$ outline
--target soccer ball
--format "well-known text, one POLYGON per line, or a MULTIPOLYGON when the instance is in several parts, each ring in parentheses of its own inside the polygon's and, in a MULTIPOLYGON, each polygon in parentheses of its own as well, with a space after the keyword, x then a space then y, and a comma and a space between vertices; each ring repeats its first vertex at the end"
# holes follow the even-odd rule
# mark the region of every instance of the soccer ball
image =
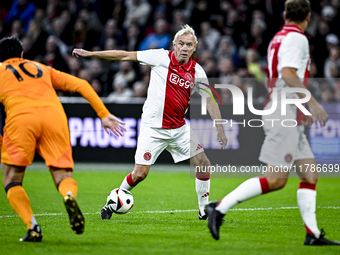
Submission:
POLYGON ((132 207, 134 203, 134 199, 130 191, 127 190, 123 188, 116 188, 111 191, 107 198, 107 204, 110 210, 115 213, 118 214, 124 214, 128 212, 132 207))

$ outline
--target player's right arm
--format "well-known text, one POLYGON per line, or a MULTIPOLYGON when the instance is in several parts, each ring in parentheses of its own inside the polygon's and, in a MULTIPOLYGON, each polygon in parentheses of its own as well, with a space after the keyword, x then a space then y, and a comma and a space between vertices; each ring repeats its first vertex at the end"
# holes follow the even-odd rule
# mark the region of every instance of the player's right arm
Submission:
POLYGON ((115 61, 133 61, 137 62, 138 61, 137 56, 137 52, 135 51, 131 52, 120 50, 116 50, 96 51, 88 51, 81 49, 74 49, 72 53, 74 56, 79 57, 92 57, 110 60, 115 61))

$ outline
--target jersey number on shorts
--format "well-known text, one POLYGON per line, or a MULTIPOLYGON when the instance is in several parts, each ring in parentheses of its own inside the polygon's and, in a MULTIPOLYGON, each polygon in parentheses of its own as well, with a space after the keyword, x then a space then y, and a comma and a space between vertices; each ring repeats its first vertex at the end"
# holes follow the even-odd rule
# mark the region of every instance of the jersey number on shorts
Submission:
MULTIPOLYGON (((38 79, 36 78, 38 78, 42 77, 43 73, 42 69, 37 65, 34 63, 28 62, 24 62, 19 65, 19 67, 24 73, 30 77, 38 79), (37 69, 37 74, 33 74, 28 71, 24 65, 27 64, 33 64, 37 69)), ((16 69, 11 65, 6 65, 6 70, 9 69, 15 76, 19 82, 23 81, 23 79, 22 77, 16 69)))

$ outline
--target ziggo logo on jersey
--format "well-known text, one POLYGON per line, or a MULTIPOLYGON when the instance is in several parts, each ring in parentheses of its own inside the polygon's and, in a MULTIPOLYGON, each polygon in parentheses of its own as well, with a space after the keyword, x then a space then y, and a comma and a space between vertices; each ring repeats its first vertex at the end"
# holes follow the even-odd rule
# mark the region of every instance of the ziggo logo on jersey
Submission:
POLYGON ((174 73, 171 73, 170 78, 169 77, 170 82, 176 85, 178 84, 178 85, 182 87, 184 86, 185 89, 192 88, 195 86, 194 82, 192 82, 193 77, 189 74, 186 74, 186 76, 187 80, 182 78, 178 75, 174 73))

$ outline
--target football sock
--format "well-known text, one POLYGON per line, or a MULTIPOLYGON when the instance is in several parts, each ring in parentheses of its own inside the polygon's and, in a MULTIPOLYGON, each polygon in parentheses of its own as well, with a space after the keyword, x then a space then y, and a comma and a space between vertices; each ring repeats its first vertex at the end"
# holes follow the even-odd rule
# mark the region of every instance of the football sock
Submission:
POLYGON ((300 182, 300 184, 299 188, 297 192, 297 199, 300 212, 307 232, 308 233, 312 234, 318 238, 320 235, 320 231, 317 226, 316 215, 315 210, 316 212, 316 192, 315 188, 316 186, 317 185, 304 182, 300 182))
POLYGON ((205 215, 205 214, 204 210, 209 201, 210 183, 210 179, 206 180, 203 180, 196 177, 196 181, 195 183, 198 200, 199 209, 201 216, 205 215))
POLYGON ((21 185, 15 185, 17 186, 13 186, 7 190, 7 197, 9 202, 12 207, 16 212, 27 227, 27 229, 33 229, 36 224, 37 226, 37 223, 33 214, 30 201, 24 189, 21 185))
POLYGON ((241 184, 235 189, 221 200, 216 208, 216 210, 217 210, 223 214, 226 214, 228 210, 237 204, 247 200, 254 197, 267 193, 269 191, 268 184, 266 178, 260 178, 256 177, 247 180, 241 184))
POLYGON ((78 185, 76 181, 76 180, 70 177, 71 178, 66 178, 61 181, 58 185, 58 190, 60 194, 64 197, 70 194, 69 192, 71 192, 72 195, 75 199, 77 196, 78 189, 78 185))
POLYGON ((128 190, 132 190, 137 184, 132 180, 132 176, 130 172, 124 179, 120 186, 120 188, 124 188, 128 190))

